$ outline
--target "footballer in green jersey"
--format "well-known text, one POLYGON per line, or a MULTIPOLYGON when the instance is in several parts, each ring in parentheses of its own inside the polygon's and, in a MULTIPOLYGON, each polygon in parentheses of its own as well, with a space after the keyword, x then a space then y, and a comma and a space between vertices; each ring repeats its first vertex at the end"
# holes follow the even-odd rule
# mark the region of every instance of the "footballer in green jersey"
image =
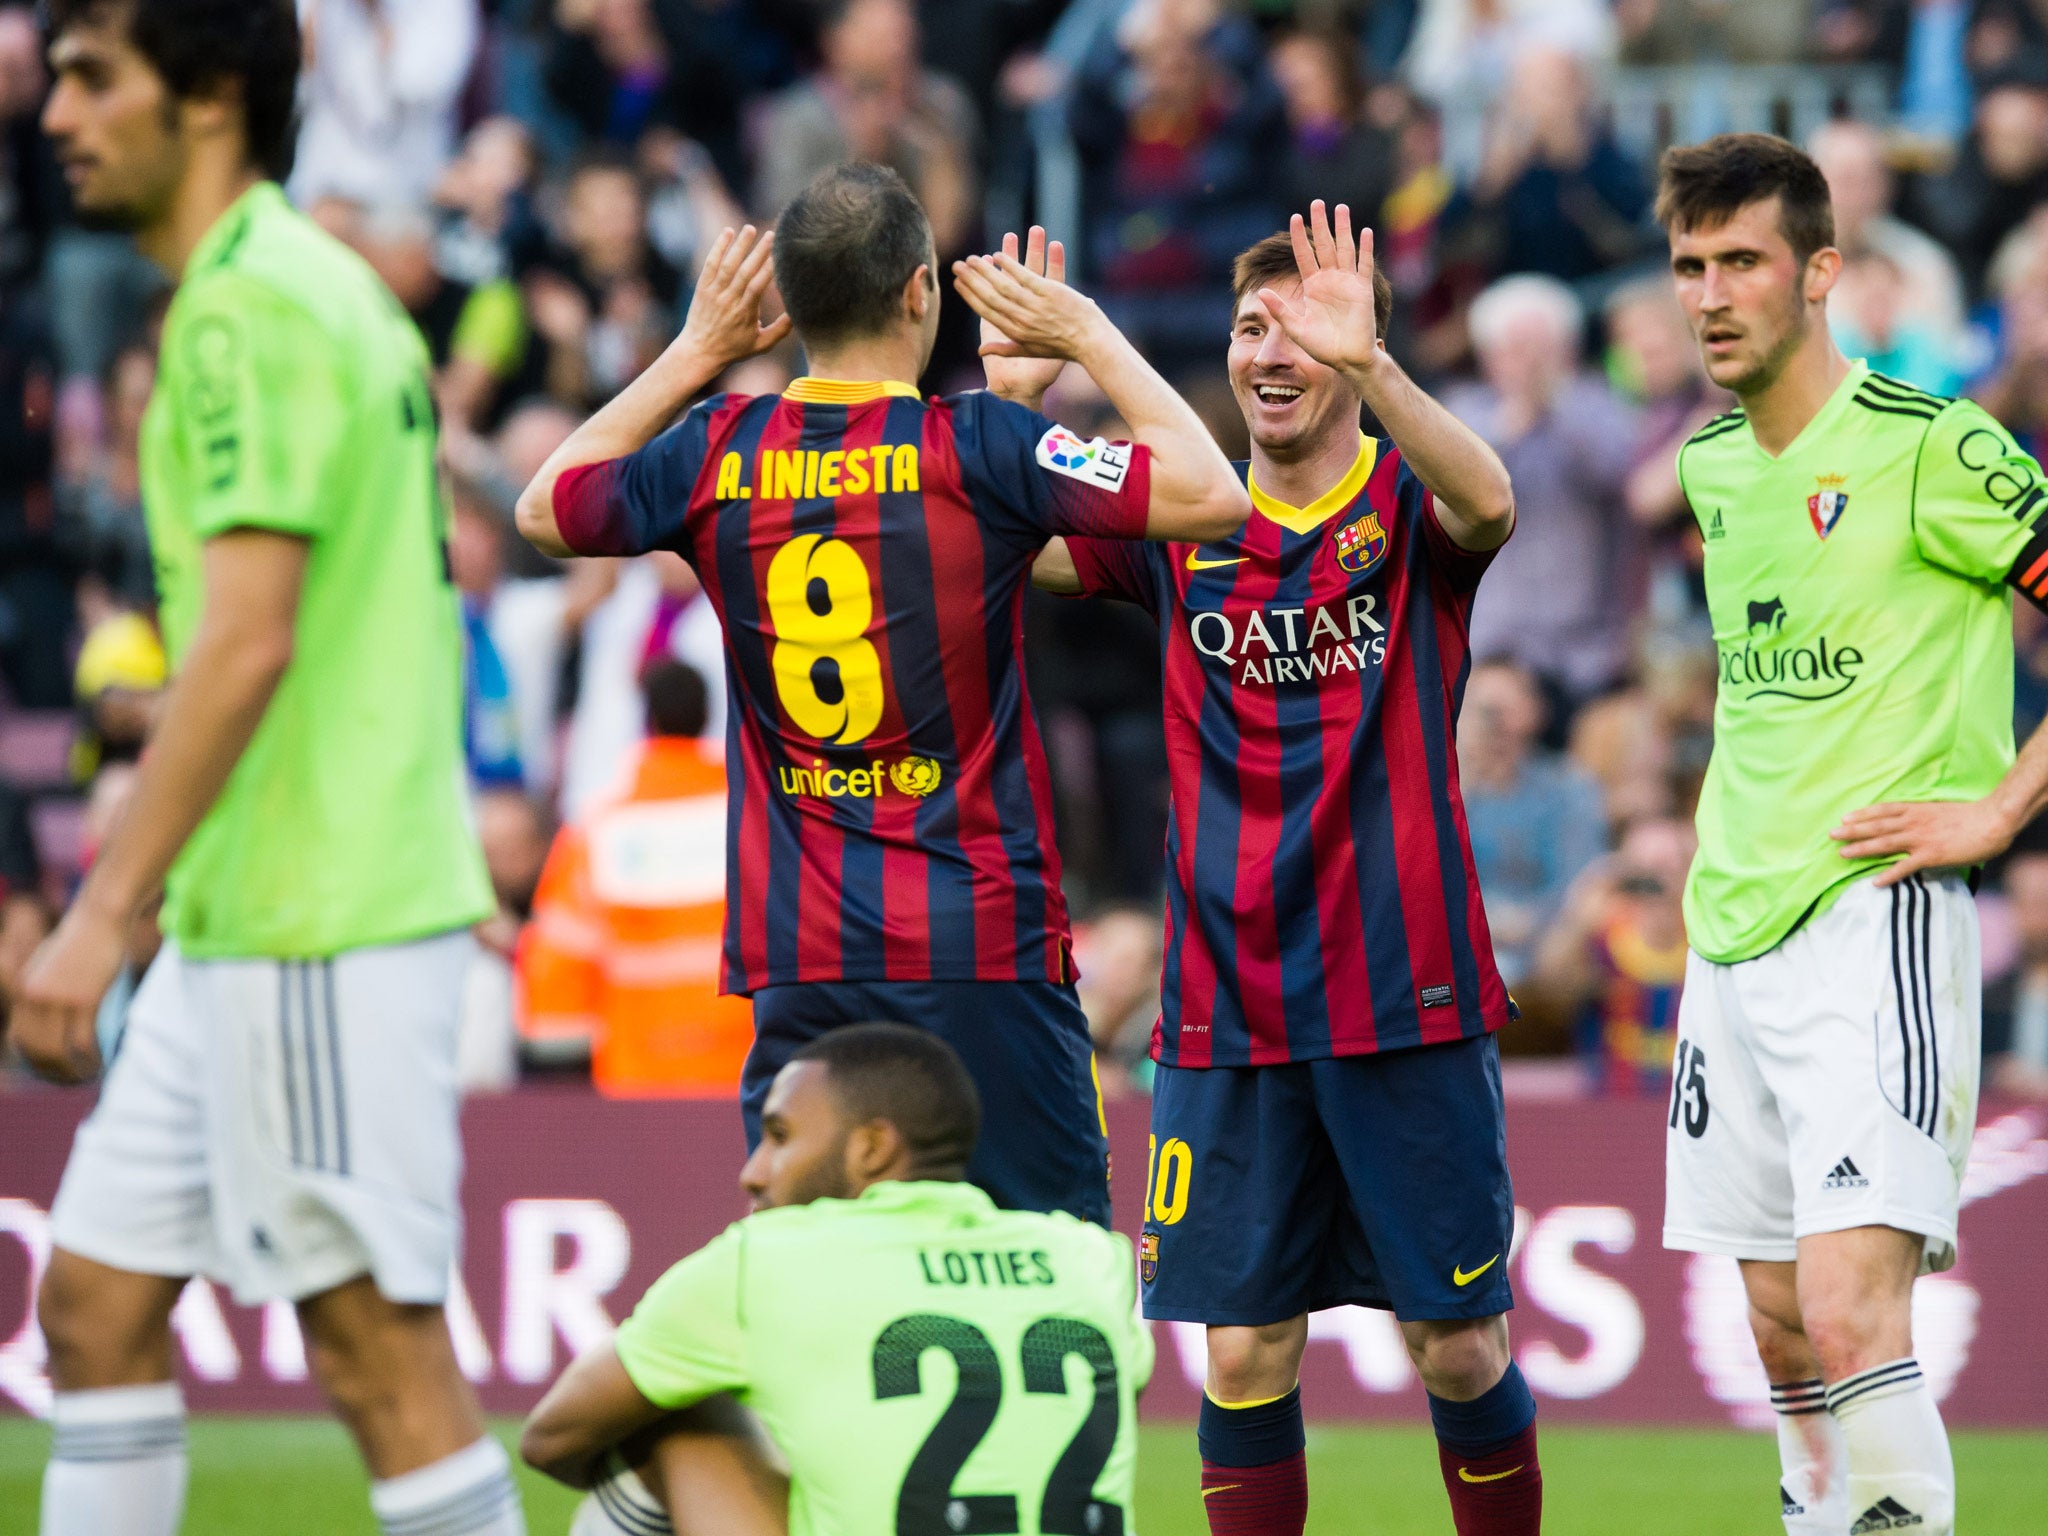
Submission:
POLYGON ((774 1082, 764 1108, 764 1137, 741 1175, 757 1211, 661 1276, 614 1336, 573 1363, 528 1420, 521 1450, 536 1467, 591 1492, 573 1534, 718 1531, 723 1536, 953 1535, 972 1531, 1113 1536, 1134 1532, 1135 1400, 1153 1368, 1152 1338, 1136 1312, 1135 1261, 1127 1239, 1066 1215, 1001 1210, 963 1177, 980 1121, 974 1086, 950 1047, 925 1031, 890 1023, 837 1029, 800 1051, 774 1082), (734 1401, 750 1411, 773 1445, 754 1440, 734 1401))
POLYGON ((1841 268, 1827 183, 1812 159, 1776 137, 1739 133, 1667 153, 1658 201, 1678 293, 1712 380, 1733 392, 1740 408, 1706 424, 1679 452, 1678 475, 1704 540, 1706 589, 1719 661, 1714 746, 1699 806, 1699 849, 1684 898, 1689 945, 1667 1129, 1666 1246, 1737 1259, 1778 1422, 1781 1515, 1789 1536, 1911 1529, 1919 1536, 1950 1536, 1955 1520, 1954 1471, 1940 1414, 1913 1352, 1912 1287, 1919 1274, 1951 1265, 1978 1094, 1980 949, 1970 882, 2048 799, 2048 737, 2039 732, 2014 759, 2012 589, 2048 606, 2048 496, 2037 464, 1976 404, 1936 397, 1842 356, 1829 331, 1825 304, 1841 268))
POLYGON ((189 1277, 224 1281, 243 1303, 293 1303, 311 1372, 350 1428, 371 1476, 370 1502, 385 1529, 451 1536, 520 1536, 524 1526, 510 1467, 457 1364, 443 1308, 460 1233, 456 1041, 476 922, 493 907, 468 800, 462 749, 463 637, 447 561, 428 356, 417 330, 366 263, 289 206, 276 181, 289 164, 301 39, 295 0, 53 0, 44 7, 55 84, 43 114, 82 220, 127 231, 175 283, 140 445, 141 484, 173 677, 131 792, 68 913, 10 986, 12 1038, 35 1067, 61 1079, 107 1072, 96 1107, 78 1131, 52 1213, 53 1253, 38 1303, 55 1393, 43 1536, 142 1536, 176 1527, 185 1488, 182 1418, 168 1319, 189 1277), (99 1019, 138 915, 161 890, 163 942, 128 1004, 99 1019))

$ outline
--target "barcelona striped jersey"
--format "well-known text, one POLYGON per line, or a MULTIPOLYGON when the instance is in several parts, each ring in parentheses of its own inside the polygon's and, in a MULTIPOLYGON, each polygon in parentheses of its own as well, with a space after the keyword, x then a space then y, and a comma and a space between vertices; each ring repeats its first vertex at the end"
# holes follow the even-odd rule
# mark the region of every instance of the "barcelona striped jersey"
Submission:
POLYGON ((1151 470, 1145 447, 1079 440, 1032 410, 981 391, 923 402, 908 385, 798 379, 783 396, 713 396, 636 454, 564 473, 557 483, 554 508, 562 538, 580 555, 628 555, 674 549, 692 565, 725 627, 729 689, 728 901, 722 984, 735 993, 788 983, 851 980, 1069 981, 1074 978, 1046 760, 1023 674, 1022 604, 1033 558, 1053 534, 1142 538, 1151 470))
POLYGON ((1477 583, 1492 556, 1461 551, 1439 527, 1428 493, 1392 444, 1364 437, 1343 481, 1307 509, 1266 496, 1243 465, 1256 511, 1237 535, 1210 545, 1068 541, 1084 591, 1143 603, 1160 622, 1172 804, 1168 835, 1168 931, 1155 1060, 1177 1067, 1255 1066, 1361 1054, 1475 1036, 1505 1024, 1511 1007, 1492 954, 1458 782, 1453 733, 1468 668, 1468 619, 1477 583))

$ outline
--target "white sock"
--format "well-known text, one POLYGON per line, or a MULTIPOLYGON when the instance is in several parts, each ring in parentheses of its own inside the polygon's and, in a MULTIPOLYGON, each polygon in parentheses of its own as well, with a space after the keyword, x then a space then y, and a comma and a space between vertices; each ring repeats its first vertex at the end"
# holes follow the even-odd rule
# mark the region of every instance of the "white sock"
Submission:
POLYGON ((1914 1536, 1952 1536, 1955 1510, 1955 1479, 1949 1442, 1936 1402, 1913 1357, 1883 1364, 1831 1385, 1827 1394, 1830 1410, 1841 1426, 1848 1458, 1847 1492, 1851 1536, 1898 1530, 1914 1536))
POLYGON ((182 1517, 187 1478, 184 1405, 178 1384, 166 1383, 55 1394, 52 1449, 43 1479, 40 1536, 174 1536, 182 1517))
POLYGON ((672 1536, 673 1528, 662 1506, 642 1480, 614 1451, 601 1475, 578 1510, 568 1536, 672 1536))
POLYGON ((1824 1382, 1817 1379, 1771 1385, 1771 1400, 1777 1415, 1777 1436, 1781 1462, 1781 1513, 1787 1536, 1843 1536, 1848 1524, 1846 1455, 1841 1428, 1828 1410, 1824 1382))
POLYGON ((370 1485, 370 1504, 386 1536, 525 1536, 525 1521, 506 1452, 496 1440, 487 1437, 428 1466, 370 1485))

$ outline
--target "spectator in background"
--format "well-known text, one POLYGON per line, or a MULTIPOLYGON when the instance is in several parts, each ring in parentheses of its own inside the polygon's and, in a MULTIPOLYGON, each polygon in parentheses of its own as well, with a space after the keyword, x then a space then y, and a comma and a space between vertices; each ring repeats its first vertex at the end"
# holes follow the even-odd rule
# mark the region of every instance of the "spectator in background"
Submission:
MULTIPOLYGON (((44 874, 31 829, 26 798, 8 781, 0 778, 0 982, 10 989, 35 950, 52 929, 53 916, 44 887, 44 874)), ((15 1058, 4 1037, 0 1037, 0 1066, 15 1058)), ((4 1074, 0 1074, 0 1090, 6 1087, 4 1074)))
POLYGON ((543 73, 549 95, 588 140, 629 150, 649 128, 680 124, 684 113, 684 78, 675 69, 670 48, 657 21, 652 0, 554 0, 543 73))
POLYGON ((535 893, 553 829, 543 804, 515 789, 492 789, 475 796, 477 830, 498 909, 474 928, 478 949, 465 980, 458 1035, 457 1074, 463 1092, 497 1090, 511 1085, 518 1073, 521 1055, 514 1020, 514 958, 521 936, 532 915, 535 893))
POLYGON ((45 250, 58 221, 64 197, 60 173, 37 122, 46 82, 42 59, 42 42, 33 7, 22 4, 0 5, 0 295, 31 283, 40 271, 45 250))
POLYGON ((532 204, 541 168, 532 132, 515 118, 501 115, 485 119, 472 128, 434 187, 433 206, 441 221, 435 239, 434 264, 447 278, 474 288, 518 273, 538 254, 545 236, 532 204))
POLYGON ((1471 623, 1472 654, 1513 656, 1542 680, 1558 704, 1557 741, 1577 705, 1616 681, 1622 671, 1631 596, 1623 584, 1630 541, 1621 495, 1636 454, 1636 420, 1602 383, 1577 368, 1583 313, 1572 293, 1554 279, 1530 275, 1505 278, 1482 293, 1471 308, 1470 327, 1484 382, 1447 390, 1444 403, 1500 453, 1516 488, 1517 535, 1500 551, 1476 600, 1471 623))
POLYGON ((1700 360, 1699 349, 1668 279, 1660 276, 1634 281, 1613 292, 1603 313, 1608 337, 1607 374, 1618 394, 1634 406, 1639 415, 1636 454, 1623 492, 1629 515, 1647 528, 1665 528, 1690 516, 1675 470, 1677 449, 1703 424, 1728 406, 1729 397, 1709 384, 1700 360))
POLYGON ((1905 277, 1901 319, 1928 329, 1960 357, 1965 314, 1960 277, 1954 260, 1938 241, 1893 214, 1897 186, 1886 157, 1884 137, 1874 126, 1850 119, 1835 119, 1814 132, 1806 148, 1827 180, 1834 217, 1837 248, 1851 255, 1868 249, 1890 258, 1905 277))
POLYGON ((1476 868, 1502 977, 1511 988, 1528 973, 1538 944, 1571 883, 1606 847, 1606 829, 1598 787, 1563 759, 1538 749, 1545 723, 1545 701, 1530 672, 1511 660, 1488 660, 1474 667, 1469 678, 1457 736, 1459 779, 1464 794, 1476 868))
POLYGON ((484 430, 492 423, 499 399, 520 377, 530 342, 518 289, 502 275, 474 285, 445 275, 436 262, 435 222, 425 208, 388 205, 345 218, 331 201, 327 209, 329 220, 343 220, 334 230, 364 257, 416 323, 427 343, 435 372, 435 397, 444 430, 461 434, 484 430))
POLYGON ((1848 253, 1828 303, 1829 324, 1844 355, 1867 360, 1871 368, 1936 395, 1951 396, 1958 392, 1966 373, 1950 337, 1912 315, 1910 279, 1888 253, 1868 248, 1848 253))
POLYGON ((64 535, 85 573, 79 596, 81 608, 88 606, 86 587, 95 588, 92 600, 140 611, 156 607, 155 582, 139 484, 139 444, 142 420, 155 380, 155 350, 141 341, 122 349, 111 363, 105 387, 107 406, 106 435, 82 474, 58 485, 59 509, 64 521, 64 535))
POLYGON ((491 606, 503 576, 504 525, 467 496, 457 496, 452 506, 449 545, 450 572, 459 593, 465 634, 464 705, 465 756, 472 784, 481 789, 520 788, 526 779, 520 756, 521 730, 511 682, 490 627, 491 606))
POLYGON ((71 571, 56 539, 54 421, 57 396, 57 356, 40 294, 30 287, 0 287, 0 671, 15 702, 29 708, 64 708, 71 699, 67 649, 74 615, 71 571))
POLYGON ((1660 1096, 1668 1089, 1688 950, 1682 908, 1683 889, 1697 840, 1687 821, 1663 817, 1638 821, 1625 832, 1614 855, 1595 861, 1574 881, 1559 918, 1540 942, 1529 984, 1531 993, 1567 1010, 1572 1020, 1573 1048, 1594 1091, 1621 1096, 1660 1096))
POLYGON ((1981 83, 1970 134, 1950 171, 1917 179, 1910 202, 1911 215, 1956 257, 1971 295, 1982 295, 1987 265, 2002 240, 2048 198, 2048 59, 2024 54, 2012 64, 1981 83))
POLYGON ((1270 47, 1268 65, 1284 100, 1290 136, 1279 185, 1282 208, 1303 210, 1320 197, 1333 209, 1340 203, 1350 206, 1355 226, 1377 228, 1394 182, 1397 143, 1393 134, 1366 119, 1355 45, 1340 35, 1301 31, 1281 35, 1270 47))
POLYGON ((424 204, 455 148, 457 103, 475 57, 479 36, 477 0, 299 0, 307 59, 301 83, 301 124, 289 189, 295 203, 304 208, 331 197, 363 204, 424 204))
POLYGON ((1506 86, 1518 60, 1534 50, 1556 50, 1593 64, 1613 58, 1619 38, 1614 17, 1607 0, 1423 0, 1419 20, 1401 69, 1418 92, 1440 105, 1467 100, 1489 105, 1506 86))
POLYGON ((680 662, 661 657, 641 677, 648 736, 628 759, 619 785, 558 834, 544 867, 515 963, 520 1034, 533 1054, 561 1062, 587 1055, 597 1088, 608 1095, 737 1098, 740 1073, 753 1038, 751 1006, 744 997, 720 995, 720 956, 725 894, 726 777, 717 750, 704 744, 707 698, 703 677, 680 662))
POLYGON ((1570 283, 1592 277, 1645 252, 1650 189, 1643 168, 1618 146, 1595 107, 1591 79, 1583 59, 1563 49, 1535 47, 1516 55, 1507 89, 1495 105, 1480 170, 1446 218, 1470 227, 1464 238, 1481 249, 1491 272, 1542 272, 1570 283))
POLYGON ((2038 459, 2048 451, 2048 209, 2038 210, 2009 238, 1992 265, 1991 282, 1997 301, 1998 363, 1972 393, 2005 426, 2024 448, 2038 459))
POLYGON ((2015 969, 1987 987, 1983 1002, 1984 1086, 1989 1090, 2048 1102, 2048 849, 2036 846, 2016 850, 2007 858, 2001 880, 2021 952, 2015 969))
POLYGON ((80 721, 72 744, 72 777, 80 784, 88 784, 106 763, 137 763, 154 724, 169 672, 167 657, 154 624, 140 613, 109 607, 90 620, 73 677, 80 721))
POLYGON ((647 233, 647 202, 634 162, 610 151, 589 154, 571 174, 563 199, 561 239, 523 284, 533 327, 543 341, 542 373, 548 395, 578 411, 596 407, 633 379, 657 356, 674 334, 682 287, 680 274, 654 250, 647 233))
POLYGON ((754 207, 770 221, 819 173, 855 159, 888 165, 900 173, 928 212, 940 266, 965 251, 977 231, 979 199, 977 163, 980 129, 974 106, 959 83, 921 64, 919 25, 910 0, 827 0, 819 34, 820 70, 774 98, 764 124, 754 207))
POLYGON ((1138 0, 1084 64, 1069 101, 1069 121, 1083 165, 1088 271, 1105 304, 1134 340, 1172 364, 1213 364, 1213 338, 1227 331, 1230 309, 1229 273, 1236 253, 1272 231, 1285 217, 1276 198, 1275 161, 1289 141, 1285 106, 1265 66, 1258 35, 1246 22, 1224 15, 1215 0, 1138 0))

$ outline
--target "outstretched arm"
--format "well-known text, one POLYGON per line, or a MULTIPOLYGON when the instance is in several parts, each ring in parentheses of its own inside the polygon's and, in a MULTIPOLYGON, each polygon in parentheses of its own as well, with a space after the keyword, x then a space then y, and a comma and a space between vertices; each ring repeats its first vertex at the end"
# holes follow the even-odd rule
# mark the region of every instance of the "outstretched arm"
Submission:
POLYGON ((570 469, 614 459, 639 450, 660 433, 730 365, 776 345, 791 329, 787 314, 763 326, 759 321, 760 300, 772 281, 772 231, 757 236, 753 225, 724 230, 714 244, 696 288, 683 330, 658 359, 580 427, 546 461, 516 503, 516 523, 521 534, 540 551, 559 558, 575 554, 561 535, 553 508, 557 478, 570 469))
POLYGON ((1488 444, 1417 386, 1385 350, 1377 333, 1373 295, 1373 232, 1368 228, 1354 241, 1348 205, 1338 204, 1334 231, 1322 201, 1311 203, 1312 228, 1297 213, 1290 224, 1301 287, 1290 303, 1270 288, 1258 296, 1289 339, 1320 362, 1344 374, 1434 497, 1437 518, 1453 542, 1470 552, 1496 549, 1508 539, 1514 524, 1513 493, 1505 467, 1488 444))
POLYGON ((2013 840, 2048 804, 2048 720, 2034 732, 1996 788, 1982 799, 1971 801, 1886 802, 1850 813, 1832 833, 1845 860, 1897 856, 1897 861, 1877 874, 1873 882, 1878 888, 1894 885, 1921 869, 1980 866, 2004 852, 2013 840))
POLYGON ((1039 273, 1007 254, 970 257, 953 265, 959 293, 1006 340, 982 344, 985 357, 1070 360, 1082 365, 1129 427, 1134 440, 1152 450, 1147 538, 1209 543, 1234 533, 1251 513, 1251 500, 1230 464, 1198 416, 1088 297, 1039 273))

